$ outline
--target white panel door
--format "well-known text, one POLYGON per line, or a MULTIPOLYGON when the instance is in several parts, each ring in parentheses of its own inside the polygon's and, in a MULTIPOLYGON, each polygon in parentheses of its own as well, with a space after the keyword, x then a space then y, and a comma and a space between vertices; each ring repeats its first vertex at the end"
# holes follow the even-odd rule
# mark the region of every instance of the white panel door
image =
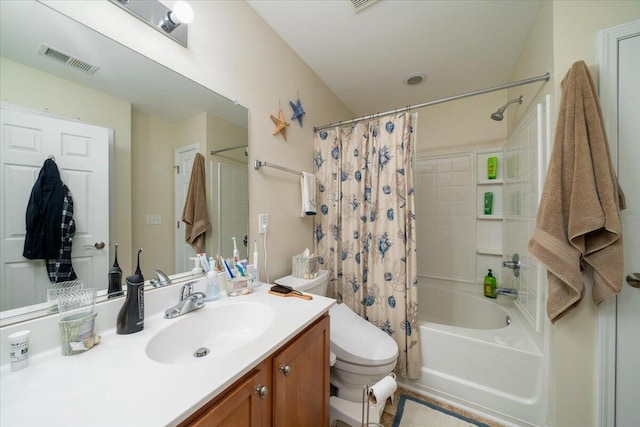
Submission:
MULTIPOLYGON (((618 176, 626 197, 627 207, 621 214, 623 230, 625 259, 625 276, 634 273, 640 276, 640 127, 640 33, 635 36, 620 40, 618 47, 618 84, 618 176)), ((639 416, 637 390, 640 380, 640 288, 635 288, 624 284, 622 291, 617 298, 617 325, 616 398, 616 427, 630 427, 638 425, 639 416)))
POLYGON ((176 273, 187 272, 192 270, 194 264, 189 258, 195 256, 195 251, 190 244, 185 241, 185 225, 181 220, 185 202, 188 191, 193 164, 194 159, 199 150, 199 144, 193 144, 188 146, 177 148, 175 152, 176 177, 175 180, 175 212, 176 224, 175 241, 176 273))
POLYGON ((26 229, 25 214, 31 191, 45 160, 50 156, 54 156, 63 181, 72 192, 76 230, 72 248, 72 260, 74 269, 79 279, 85 282, 85 286, 100 289, 106 288, 109 257, 109 184, 108 155, 109 133, 108 129, 44 115, 3 105, 0 120, 1 155, 0 168, 0 186, 2 193, 0 200, 0 248, 1 310, 7 310, 46 301, 46 290, 50 284, 43 260, 28 260, 22 256, 26 229), (96 249, 96 243, 104 245, 103 249, 96 249))

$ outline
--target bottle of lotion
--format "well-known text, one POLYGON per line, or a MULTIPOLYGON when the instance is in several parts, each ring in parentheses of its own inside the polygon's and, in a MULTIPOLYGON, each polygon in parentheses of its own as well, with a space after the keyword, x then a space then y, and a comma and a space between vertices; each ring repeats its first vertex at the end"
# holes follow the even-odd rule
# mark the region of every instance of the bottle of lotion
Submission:
POLYGON ((493 275, 491 269, 489 269, 487 274, 484 279, 484 296, 491 298, 497 298, 496 289, 497 286, 495 277, 493 275))

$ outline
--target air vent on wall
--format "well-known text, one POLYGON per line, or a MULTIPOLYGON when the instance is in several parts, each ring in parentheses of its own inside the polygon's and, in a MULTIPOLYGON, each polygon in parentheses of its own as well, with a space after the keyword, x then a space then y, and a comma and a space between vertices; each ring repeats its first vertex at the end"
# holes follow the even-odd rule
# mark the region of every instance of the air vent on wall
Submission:
POLYGON ((43 44, 38 50, 38 54, 64 64, 75 69, 82 71, 88 74, 93 74, 100 68, 96 66, 55 49, 43 44))
POLYGON ((355 12, 358 12, 373 4, 377 2, 379 0, 350 0, 352 4, 355 9, 355 12))

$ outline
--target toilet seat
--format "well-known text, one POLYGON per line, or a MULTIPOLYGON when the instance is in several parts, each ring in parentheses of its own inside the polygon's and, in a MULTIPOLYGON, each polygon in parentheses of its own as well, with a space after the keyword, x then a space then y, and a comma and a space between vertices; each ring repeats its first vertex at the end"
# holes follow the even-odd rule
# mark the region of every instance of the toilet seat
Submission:
POLYGON ((383 331, 359 316, 344 304, 339 304, 334 306, 329 310, 331 327, 331 351, 335 354, 338 361, 343 361, 351 364, 372 367, 394 363, 398 355, 398 347, 394 340, 383 331))

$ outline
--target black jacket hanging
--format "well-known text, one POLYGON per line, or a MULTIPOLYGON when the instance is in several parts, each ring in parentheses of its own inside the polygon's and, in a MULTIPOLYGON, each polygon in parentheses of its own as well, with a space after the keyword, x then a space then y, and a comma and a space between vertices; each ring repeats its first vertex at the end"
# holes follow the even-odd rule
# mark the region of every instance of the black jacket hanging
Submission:
POLYGON ((58 259, 62 238, 62 232, 61 223, 65 191, 56 162, 47 158, 32 189, 26 213, 26 233, 23 256, 29 259, 58 259))
POLYGON ((61 215, 61 241, 58 256, 54 259, 46 259, 46 265, 50 281, 53 283, 58 283, 78 279, 73 269, 71 256, 72 246, 72 241, 75 234, 75 223, 73 219, 73 200, 71 192, 66 185, 63 185, 65 195, 61 215))

